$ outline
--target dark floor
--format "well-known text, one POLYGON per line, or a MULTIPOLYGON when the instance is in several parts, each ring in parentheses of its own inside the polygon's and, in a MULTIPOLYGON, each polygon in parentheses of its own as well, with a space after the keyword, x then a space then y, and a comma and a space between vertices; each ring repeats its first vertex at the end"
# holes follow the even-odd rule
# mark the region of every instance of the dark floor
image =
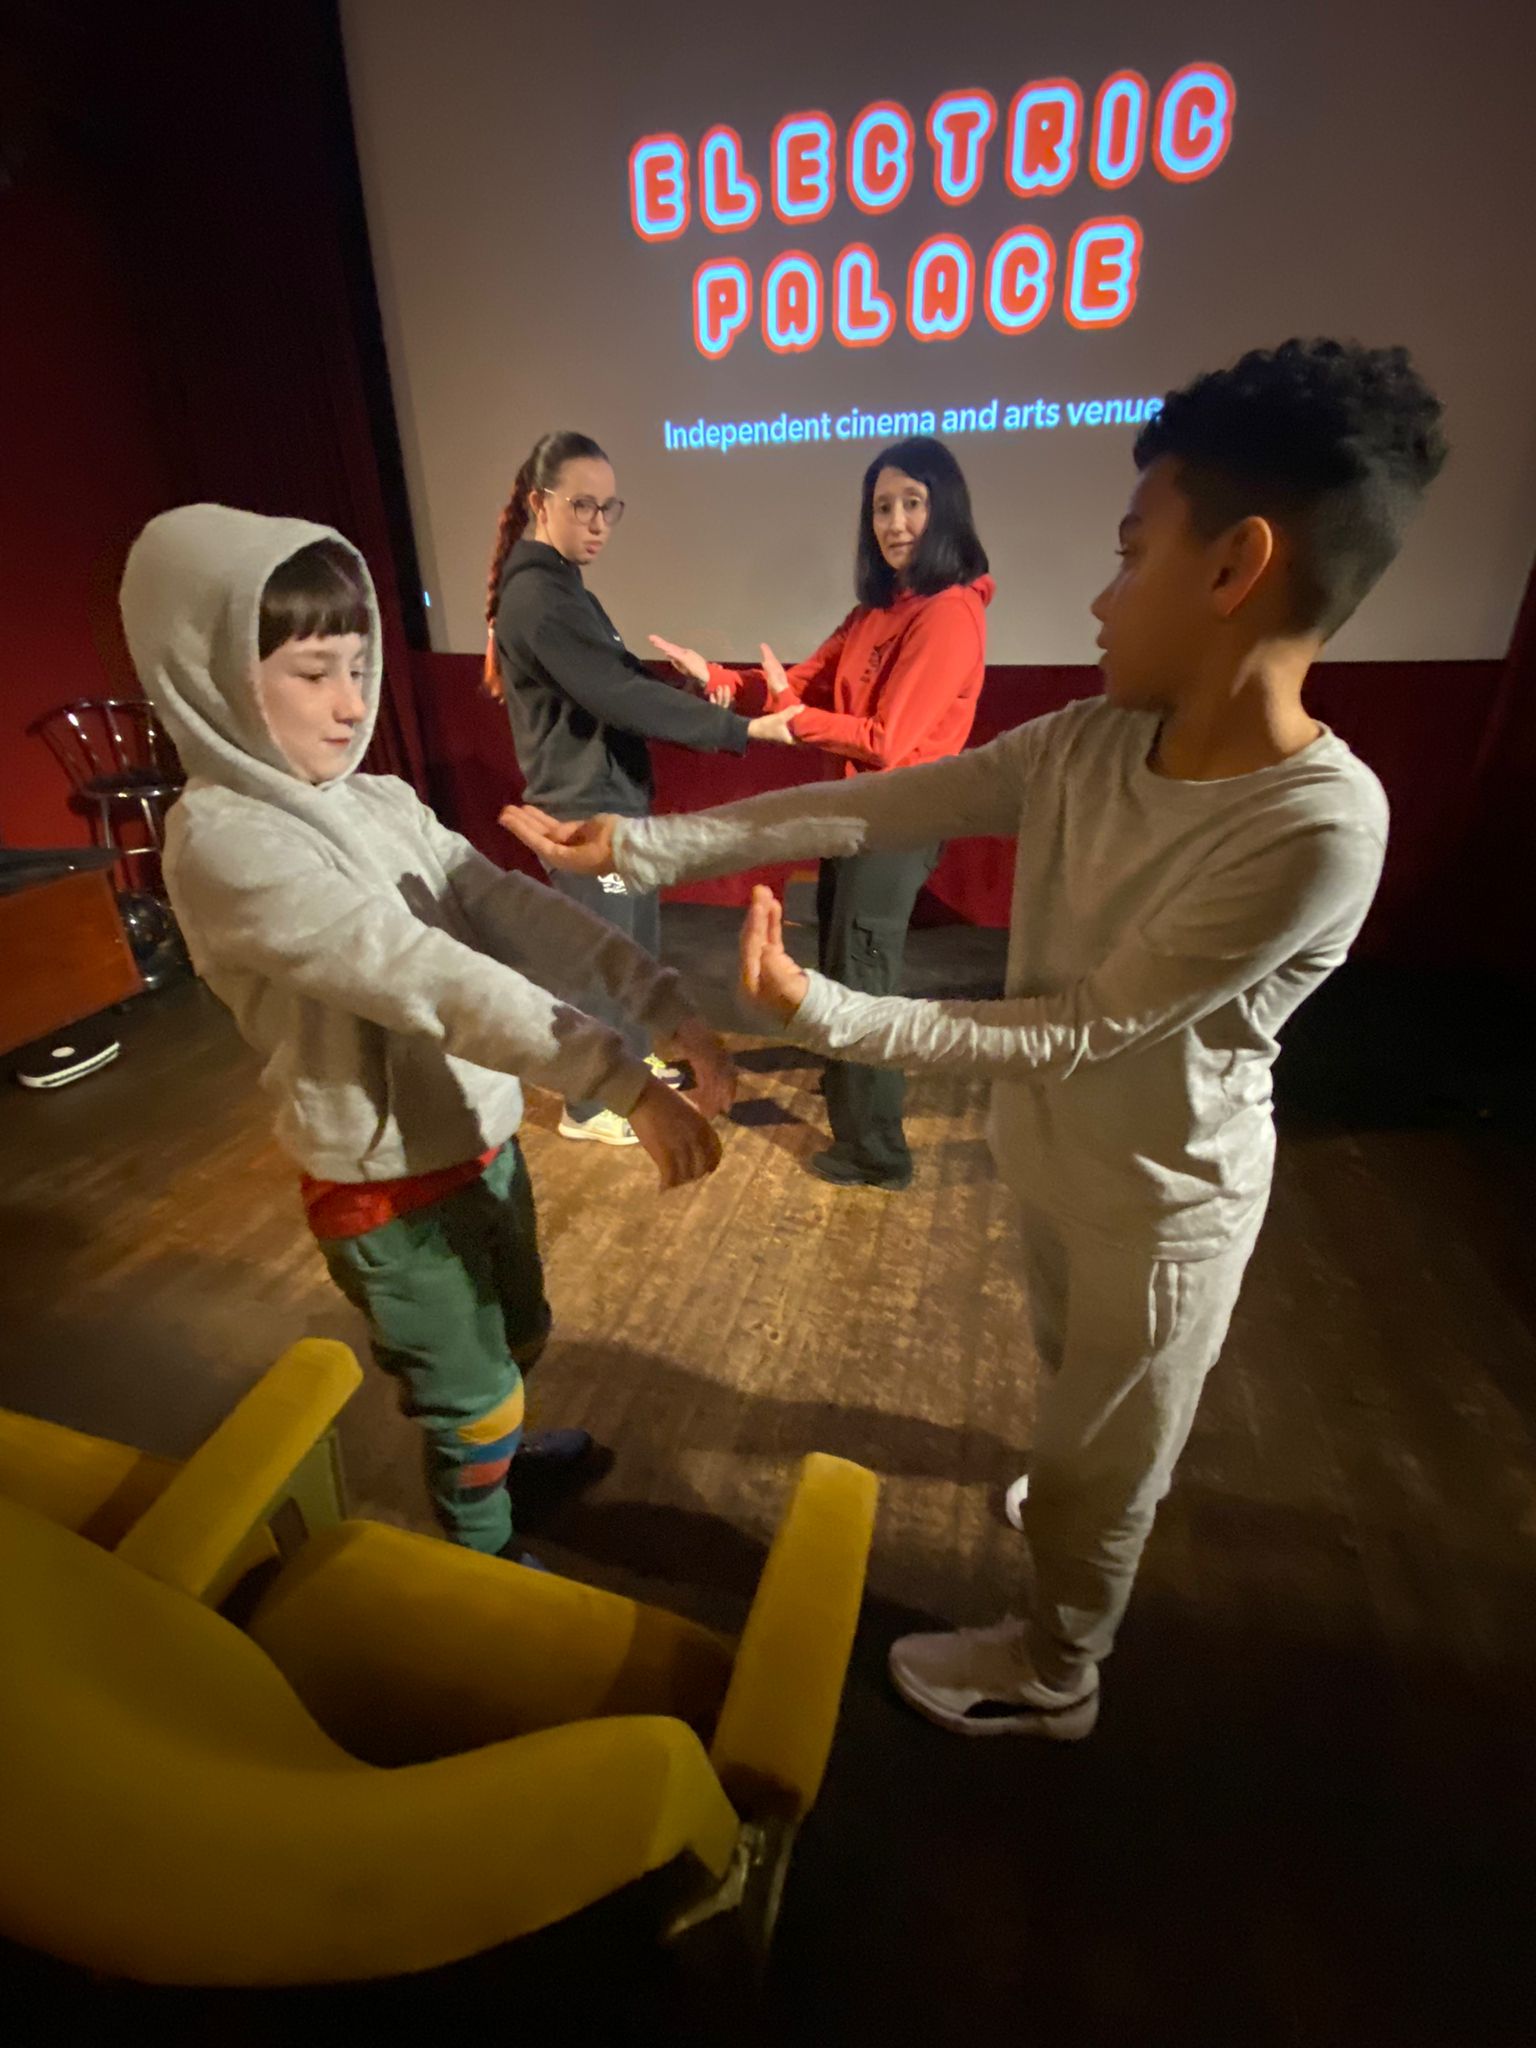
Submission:
MULTIPOLYGON (((526 1134, 561 1334, 538 1378, 549 1417, 591 1422, 620 1453, 609 1481, 550 1534, 555 1565, 727 1623, 743 1612, 794 1459, 817 1446, 864 1459, 884 1480, 868 1602, 827 1790, 796 1855, 770 1985, 757 2001, 679 1983, 605 1922, 404 1986, 303 1995, 136 1994, 11 1956, 0 1989, 13 2041, 143 2033, 189 2042, 367 2041, 451 2026, 572 2041, 1023 2042, 1211 2048, 1508 2048, 1532 2042, 1532 1681, 1536 1671, 1536 1162, 1529 1017, 1491 987, 1354 968, 1297 1019, 1280 1072, 1283 1136, 1275 1200, 1231 1339, 1152 1545, 1092 1742, 1067 1752, 952 1740, 906 1715, 888 1694, 881 1665, 890 1636, 931 1616, 989 1620, 1018 1595, 1019 1547, 996 1511, 1035 1398, 1005 1201, 984 1158, 980 1091, 951 1079, 915 1083, 910 1104, 920 1172, 908 1197, 834 1193, 802 1171, 820 1120, 813 1060, 778 1048, 752 1049, 723 1167, 710 1184, 657 1201, 643 1160, 562 1144, 540 1099, 526 1134)), ((8 1308, 0 1401, 175 1453, 197 1441, 284 1343, 307 1331, 356 1337, 352 1315, 329 1292, 251 1086, 252 1065, 216 1004, 190 983, 129 1014, 119 1066, 54 1096, 0 1093, 0 1241, 8 1308)), ((413 1438, 373 1373, 343 1419, 349 1472, 361 1511, 421 1522, 413 1438)), ((1001 975, 997 936, 951 928, 914 935, 910 981, 915 991, 984 993, 1001 975)), ((727 1023, 733 912, 669 910, 667 946, 727 1023)))

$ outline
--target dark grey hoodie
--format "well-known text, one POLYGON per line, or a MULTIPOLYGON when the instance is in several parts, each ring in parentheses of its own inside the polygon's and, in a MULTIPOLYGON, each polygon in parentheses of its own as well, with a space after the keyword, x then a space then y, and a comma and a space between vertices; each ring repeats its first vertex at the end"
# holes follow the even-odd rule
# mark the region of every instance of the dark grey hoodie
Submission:
POLYGON ((511 548, 504 566, 494 636, 527 801, 562 819, 581 819, 603 811, 637 818, 649 812, 653 787, 647 740, 663 740, 698 751, 743 752, 748 744, 748 720, 654 677, 628 649, 576 566, 545 543, 523 539, 511 548))
POLYGON ((340 537, 319 526, 205 505, 180 508, 152 520, 131 549, 120 597, 127 639, 142 683, 179 748, 190 782, 167 820, 166 882, 196 966, 264 1061, 262 1082, 277 1104, 278 1137, 302 1168, 325 1180, 371 1181, 424 1173, 474 1157, 513 1135, 522 1119, 520 1076, 572 1098, 596 1098, 622 1115, 637 1101, 648 1074, 615 1033, 550 992, 602 987, 653 1033, 668 1034, 688 1012, 674 975, 588 913, 527 876, 502 871, 434 817, 401 780, 354 773, 371 737, 381 684, 377 612, 368 643, 364 717, 338 776, 316 786, 294 771, 267 726, 255 687, 261 595, 274 569, 306 545, 340 537))

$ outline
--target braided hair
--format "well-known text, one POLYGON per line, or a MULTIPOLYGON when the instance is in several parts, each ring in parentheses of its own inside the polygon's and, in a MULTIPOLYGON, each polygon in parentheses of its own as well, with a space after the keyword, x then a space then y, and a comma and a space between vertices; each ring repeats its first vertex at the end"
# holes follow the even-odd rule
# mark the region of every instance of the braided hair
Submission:
POLYGON ((505 686, 499 670, 495 640, 495 624, 499 605, 501 580, 508 554, 527 529, 530 512, 530 495, 533 490, 548 491, 555 487, 566 464, 574 460, 607 461, 606 453, 592 438, 569 429, 548 433, 539 440, 518 471, 509 498, 501 513, 489 570, 486 599, 487 643, 483 676, 485 691, 498 702, 505 700, 505 686))

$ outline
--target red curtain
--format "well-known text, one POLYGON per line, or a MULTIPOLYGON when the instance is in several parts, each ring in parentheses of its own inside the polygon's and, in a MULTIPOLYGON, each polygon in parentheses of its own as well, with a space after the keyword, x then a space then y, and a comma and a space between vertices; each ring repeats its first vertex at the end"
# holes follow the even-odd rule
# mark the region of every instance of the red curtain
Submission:
POLYGON ((160 1, 103 11, 95 105, 103 174, 150 354, 171 502, 209 500, 331 524, 361 548, 376 578, 382 614, 387 693, 369 765, 404 777, 427 793, 426 758, 414 704, 397 558, 401 486, 386 384, 335 7, 312 0, 262 0, 259 6, 208 6, 205 0, 160 1))

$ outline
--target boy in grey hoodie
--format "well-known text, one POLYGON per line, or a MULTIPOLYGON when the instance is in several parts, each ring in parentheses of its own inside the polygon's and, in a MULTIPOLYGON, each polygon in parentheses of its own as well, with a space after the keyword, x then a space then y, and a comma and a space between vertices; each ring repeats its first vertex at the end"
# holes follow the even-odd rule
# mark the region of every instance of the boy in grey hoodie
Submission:
MULTIPOLYGON (((707 1118, 728 1106, 732 1071, 720 1042, 690 1013, 674 974, 581 908, 529 877, 500 870, 442 825, 401 780, 356 773, 378 713, 381 662, 378 611, 366 565, 351 545, 322 526, 194 505, 153 519, 131 549, 120 596, 127 639, 142 683, 177 744, 190 781, 167 821, 166 882, 194 963, 260 1056, 281 1142, 302 1171, 306 1209, 334 1279, 367 1318, 377 1361, 400 1379, 405 1407, 424 1425, 433 1504, 448 1535, 476 1549, 503 1553, 513 1541, 509 1483, 523 1439, 523 1371, 543 1347, 549 1327, 530 1186, 517 1141, 524 1077, 563 1095, 596 1098, 629 1120, 669 1188, 713 1171, 721 1151, 707 1118), (699 1108, 657 1082, 617 1035, 560 997, 595 984, 646 1028, 658 1048, 694 1064, 699 1108)), ((545 1461, 580 1461, 591 1448, 583 1431, 548 1432, 545 1461)))

